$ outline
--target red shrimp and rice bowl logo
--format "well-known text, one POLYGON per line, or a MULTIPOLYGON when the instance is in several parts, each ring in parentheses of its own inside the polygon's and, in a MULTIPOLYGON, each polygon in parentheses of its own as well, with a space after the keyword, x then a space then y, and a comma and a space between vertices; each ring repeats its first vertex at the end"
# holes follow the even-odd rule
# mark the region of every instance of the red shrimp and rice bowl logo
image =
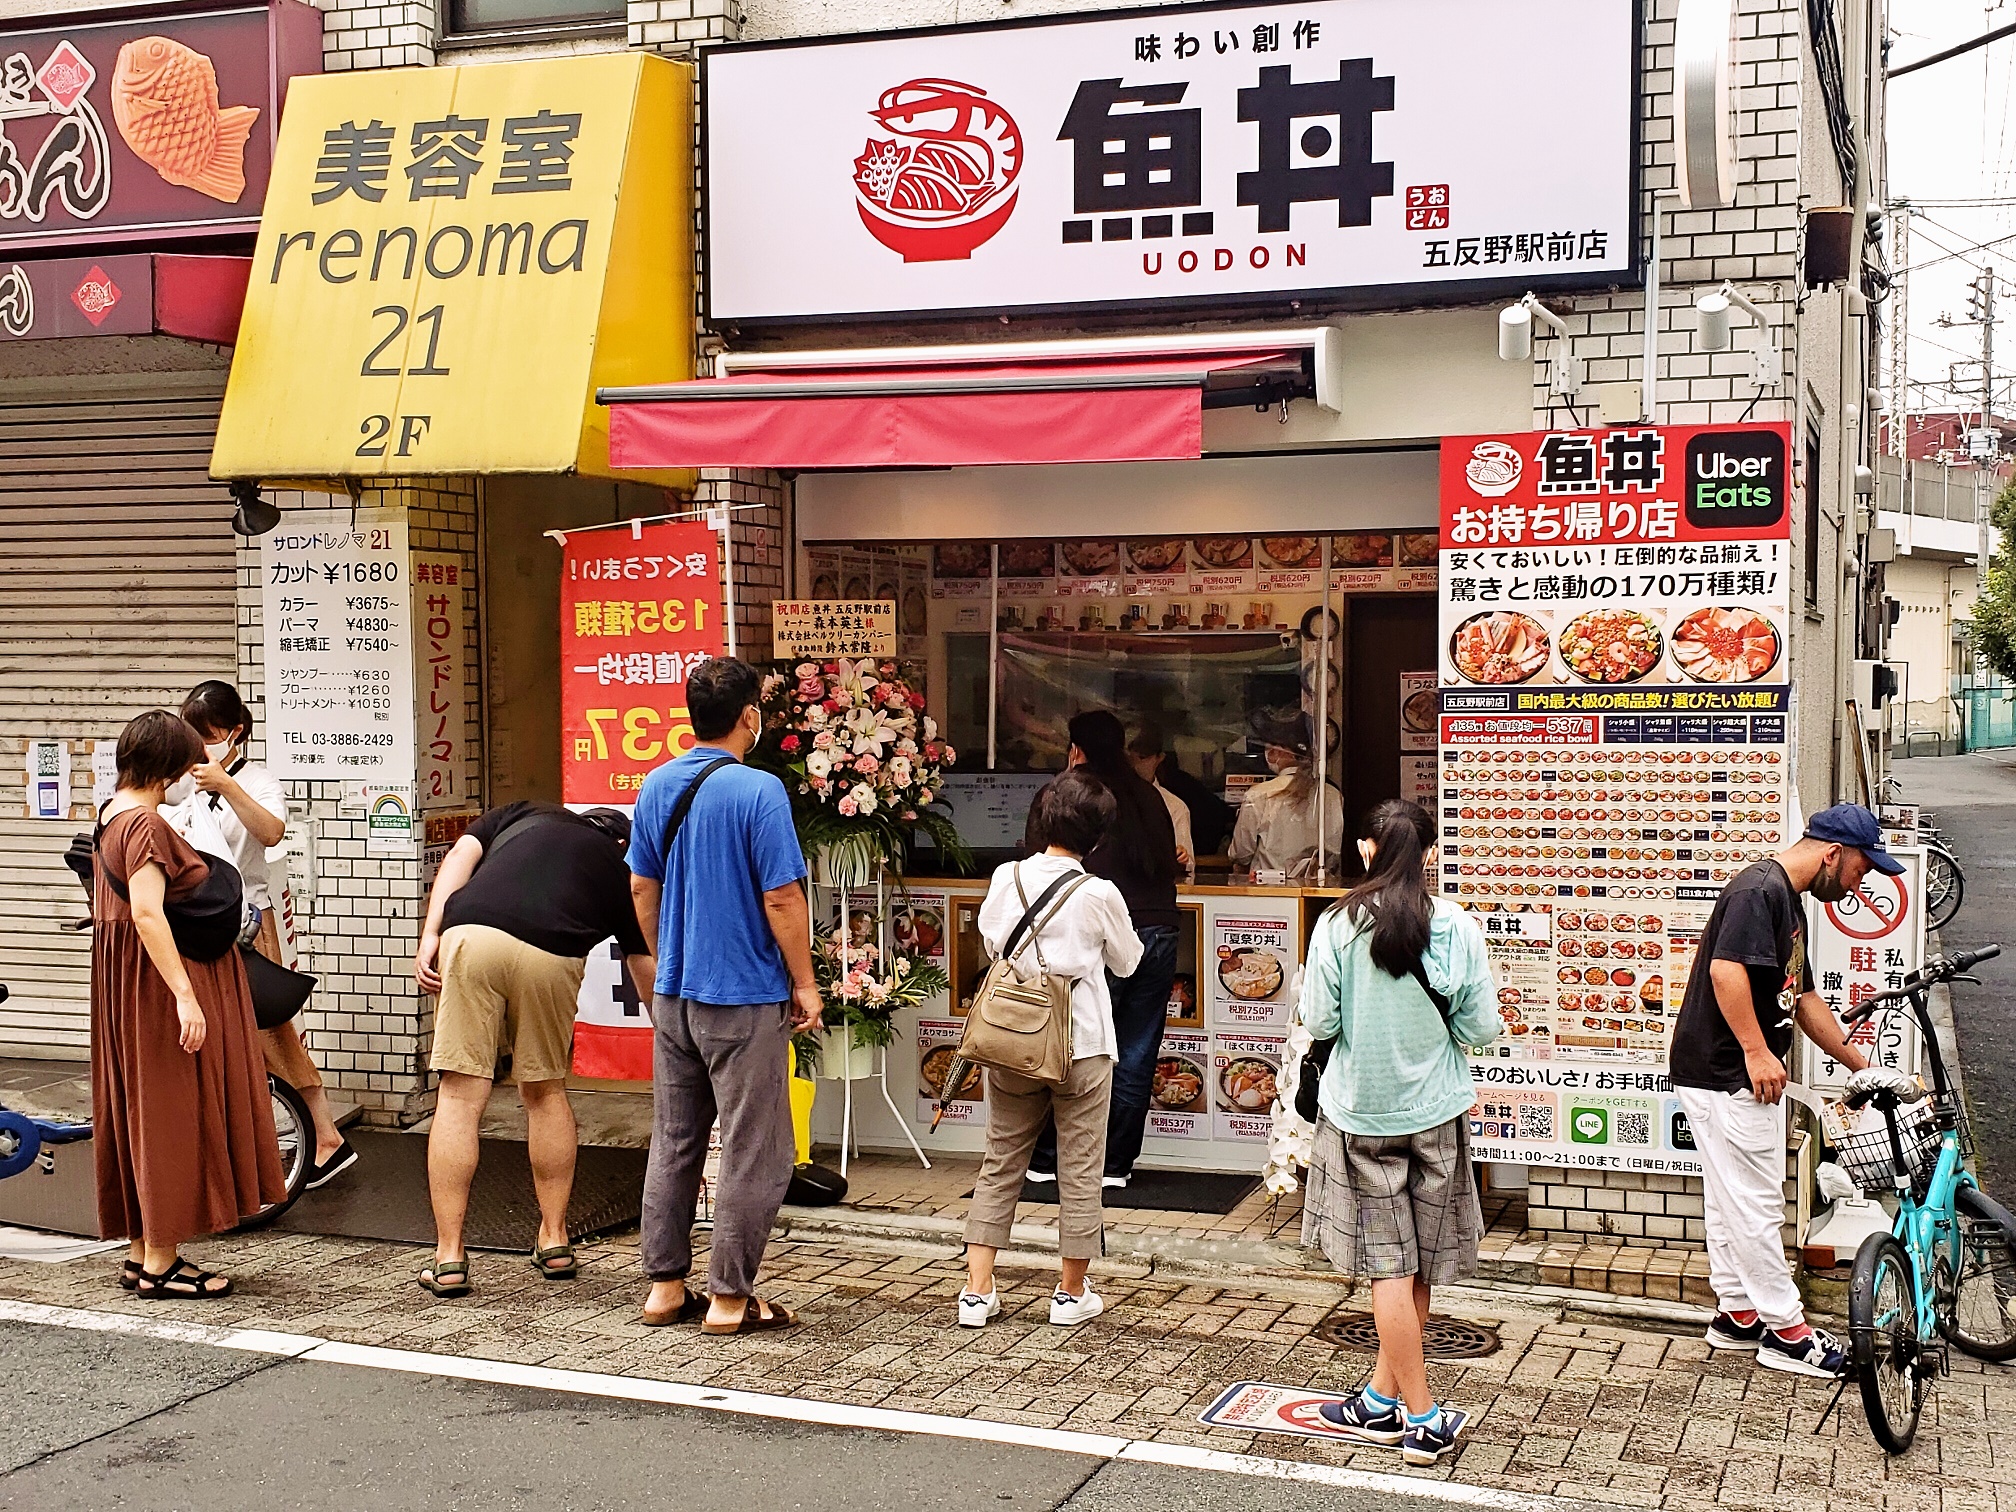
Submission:
POLYGON ((1024 153, 1021 131, 1009 113, 976 86, 949 80, 915 79, 883 91, 870 115, 889 136, 870 136, 855 163, 856 208, 869 233, 908 262, 963 260, 1002 228, 1015 208, 1024 153))

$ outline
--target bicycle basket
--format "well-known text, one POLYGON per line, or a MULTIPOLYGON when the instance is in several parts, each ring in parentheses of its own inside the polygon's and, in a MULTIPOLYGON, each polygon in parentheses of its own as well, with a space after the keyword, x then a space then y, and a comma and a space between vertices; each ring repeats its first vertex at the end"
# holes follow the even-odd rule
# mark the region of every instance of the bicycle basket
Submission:
MULTIPOLYGON (((1875 1122, 1871 1127, 1846 1136, 1835 1143, 1833 1158, 1868 1196, 1886 1196, 1895 1192, 1893 1154, 1886 1126, 1875 1122)), ((1897 1110, 1899 1136, 1914 1197, 1923 1198, 1939 1157, 1943 1135, 1929 1108, 1922 1104, 1897 1110)), ((1965 1148, 1964 1126, 1960 1134, 1965 1148)))

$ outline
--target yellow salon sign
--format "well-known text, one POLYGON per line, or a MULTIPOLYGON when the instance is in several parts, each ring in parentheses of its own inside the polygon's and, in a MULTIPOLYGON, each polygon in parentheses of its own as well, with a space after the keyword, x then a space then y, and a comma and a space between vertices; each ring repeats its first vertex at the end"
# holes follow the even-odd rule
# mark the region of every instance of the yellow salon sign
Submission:
POLYGON ((692 363, 692 71, 686 64, 630 52, 539 61, 300 77, 291 81, 211 471, 220 478, 313 478, 522 472, 609 475, 606 413, 592 401, 596 387, 689 377, 692 363))

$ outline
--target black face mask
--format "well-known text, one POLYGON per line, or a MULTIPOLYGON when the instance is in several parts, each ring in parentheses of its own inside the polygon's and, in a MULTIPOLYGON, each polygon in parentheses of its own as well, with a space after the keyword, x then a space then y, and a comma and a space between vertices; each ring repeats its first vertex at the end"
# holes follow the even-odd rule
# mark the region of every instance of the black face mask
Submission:
POLYGON ((1844 881, 1845 867, 1845 855, 1830 868, 1824 868, 1816 875, 1809 890, 1814 898, 1823 903, 1839 902, 1846 898, 1850 890, 1844 881))

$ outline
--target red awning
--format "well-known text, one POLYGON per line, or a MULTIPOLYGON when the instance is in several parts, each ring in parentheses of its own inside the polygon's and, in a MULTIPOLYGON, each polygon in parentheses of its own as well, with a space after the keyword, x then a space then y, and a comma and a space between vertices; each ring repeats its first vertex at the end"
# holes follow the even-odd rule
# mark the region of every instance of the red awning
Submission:
POLYGON ((611 461, 617 467, 648 468, 711 466, 801 470, 1196 459, 1202 455, 1202 412, 1209 399, 1237 402, 1301 381, 1302 353, 1257 352, 1116 360, 1007 363, 996 366, 889 367, 741 375, 646 388, 604 389, 597 398, 611 409, 611 461))

